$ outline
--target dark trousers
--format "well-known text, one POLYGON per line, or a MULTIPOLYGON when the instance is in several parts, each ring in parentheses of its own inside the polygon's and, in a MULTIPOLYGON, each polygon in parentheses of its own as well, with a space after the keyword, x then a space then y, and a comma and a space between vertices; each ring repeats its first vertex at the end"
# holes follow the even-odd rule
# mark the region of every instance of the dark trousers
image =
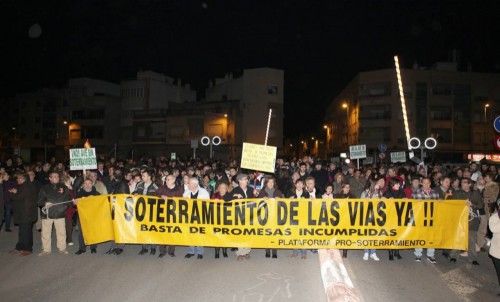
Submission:
POLYGON ((489 257, 492 259, 497 275, 497 278, 500 286, 500 259, 496 258, 492 256, 489 257))
POLYGON ((166 254, 168 251, 168 254, 172 254, 171 255, 175 253, 175 246, 159 245, 159 248, 160 254, 166 254))
MULTIPOLYGON (((86 250, 86 246, 84 241, 83 232, 80 222, 79 218, 78 220, 79 236, 78 235, 79 243, 79 250, 83 250, 84 251, 86 250)), ((96 248, 97 245, 91 245, 90 248, 96 248)))
MULTIPOLYGON (((73 221, 72 217, 66 217, 66 222, 65 226, 66 230, 66 242, 67 244, 73 241, 72 237, 73 231, 73 221)), ((81 233, 81 230, 80 231, 81 233)))
POLYGON ((271 253, 271 251, 273 256, 276 255, 277 255, 277 249, 266 249, 266 255, 271 253))
POLYGON ((6 230, 11 228, 12 212, 12 204, 10 203, 5 203, 5 207, 4 205, 5 210, 4 219, 5 223, 4 225, 6 230))
POLYGON ((16 245, 16 250, 21 251, 27 251, 32 252, 33 250, 33 223, 19 223, 18 243, 16 245))

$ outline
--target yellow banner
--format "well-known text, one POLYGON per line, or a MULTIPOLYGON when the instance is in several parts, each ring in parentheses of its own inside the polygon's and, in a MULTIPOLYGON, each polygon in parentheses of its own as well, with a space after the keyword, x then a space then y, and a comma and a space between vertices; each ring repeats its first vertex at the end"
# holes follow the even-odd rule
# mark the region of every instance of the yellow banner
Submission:
POLYGON ((452 200, 372 199, 249 199, 226 202, 215 200, 196 200, 181 198, 163 199, 154 197, 137 195, 108 195, 89 197, 79 200, 78 209, 82 225, 85 242, 91 244, 114 239, 118 243, 142 244, 157 244, 197 246, 305 249, 330 248, 355 249, 387 249, 434 248, 467 250, 469 208, 464 201, 452 200))

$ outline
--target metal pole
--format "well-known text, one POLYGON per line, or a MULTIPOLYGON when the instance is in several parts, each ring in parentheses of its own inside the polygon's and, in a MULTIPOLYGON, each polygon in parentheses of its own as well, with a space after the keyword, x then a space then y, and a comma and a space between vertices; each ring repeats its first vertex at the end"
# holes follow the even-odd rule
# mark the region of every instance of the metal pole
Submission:
POLYGON ((270 123, 272 114, 272 108, 270 108, 269 111, 267 125, 265 139, 265 143, 263 144, 267 146, 268 140, 268 136, 270 127, 270 123))
POLYGON ((115 142, 114 147, 114 157, 116 160, 117 152, 117 145, 115 142))
POLYGON ((359 171, 359 159, 357 159, 357 168, 359 171))
POLYGON ((210 154, 210 159, 212 159, 213 154, 212 143, 210 143, 210 152, 209 150, 210 154))
POLYGON ((487 122, 487 117, 486 112, 487 108, 488 107, 484 106, 484 120, 486 124, 487 122))

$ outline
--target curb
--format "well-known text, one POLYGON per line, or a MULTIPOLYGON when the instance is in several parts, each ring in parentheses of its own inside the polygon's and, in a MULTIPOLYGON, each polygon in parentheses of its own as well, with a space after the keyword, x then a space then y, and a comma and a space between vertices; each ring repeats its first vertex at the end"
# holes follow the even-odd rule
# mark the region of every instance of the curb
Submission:
POLYGON ((338 302, 342 301, 347 302, 361 302, 362 299, 358 291, 354 286, 349 276, 346 268, 344 264, 339 250, 335 249, 323 249, 318 250, 321 272, 323 283, 328 302, 338 302))

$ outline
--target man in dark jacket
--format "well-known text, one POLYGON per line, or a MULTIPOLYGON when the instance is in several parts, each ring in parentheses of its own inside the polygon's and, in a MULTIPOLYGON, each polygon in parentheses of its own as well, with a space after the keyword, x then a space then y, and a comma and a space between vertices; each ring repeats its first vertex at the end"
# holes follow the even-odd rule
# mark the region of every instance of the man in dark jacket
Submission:
MULTIPOLYGON (((142 181, 138 183, 135 190, 133 194, 153 196, 157 196, 156 190, 158 190, 158 186, 154 183, 153 174, 153 170, 146 169, 141 173, 141 177, 142 181)), ((154 245, 142 245, 141 252, 140 250, 139 255, 145 255, 148 251, 149 246, 150 248, 150 255, 154 255, 156 253, 156 249, 154 245)))
POLYGON ((57 247, 60 253, 64 254, 68 254, 66 247, 66 240, 65 217, 67 207, 72 199, 70 195, 69 191, 65 185, 60 183, 60 175, 56 172, 51 172, 49 175, 49 184, 43 186, 40 190, 38 198, 38 205, 43 207, 44 209, 41 216, 42 220, 42 230, 41 234, 42 244, 42 252, 38 255, 43 256, 51 253, 51 241, 52 225, 56 228, 57 247))
MULTIPOLYGON (((165 180, 165 184, 159 187, 157 191, 157 195, 164 199, 171 197, 182 197, 184 192, 182 186, 176 184, 176 177, 173 175, 168 175, 165 180)), ((159 248, 160 253, 159 256, 161 258, 165 256, 167 252, 167 245, 160 245, 159 248)), ((170 257, 175 257, 175 246, 168 246, 168 253, 170 257)))
MULTIPOLYGON (((124 176, 121 169, 117 169, 115 170, 114 171, 114 176, 111 187, 111 192, 109 189, 108 192, 110 194, 130 194, 130 190, 128 185, 124 178, 124 176)), ((124 244, 117 244, 113 242, 114 243, 111 243, 110 249, 105 253, 108 254, 113 254, 118 256, 119 255, 123 252, 124 248, 124 244)))
POLYGON ((319 198, 323 194, 326 186, 328 182, 328 173, 326 170, 322 169, 322 163, 318 161, 318 162, 315 163, 315 167, 313 171, 309 174, 315 179, 315 182, 317 190, 316 194, 319 198))
MULTIPOLYGON (((100 195, 97 191, 93 185, 93 184, 92 180, 88 179, 86 179, 83 183, 82 187, 77 191, 76 198, 82 198, 84 197, 100 195)), ((84 241, 83 232, 80 221, 80 219, 78 219, 78 227, 80 231, 79 234, 79 250, 74 254, 79 255, 80 255, 86 252, 86 246, 84 241)), ((96 253, 96 245, 92 245, 90 247, 91 249, 91 253, 96 253)))
POLYGON ((37 189, 35 185, 29 181, 27 181, 27 176, 24 174, 18 174, 17 179, 17 187, 10 190, 12 194, 12 202, 14 214, 14 221, 19 225, 18 242, 13 253, 18 253, 22 256, 26 256, 31 254, 33 249, 33 224, 38 218, 37 209, 38 211, 37 202, 37 189))
MULTIPOLYGON (((466 200, 470 207, 468 241, 469 241, 467 255, 472 262, 473 265, 479 265, 478 260, 478 255, 476 251, 477 239, 477 232, 479 227, 480 221, 480 215, 484 215, 484 204, 481 195, 478 190, 474 190, 472 186, 472 181, 468 178, 463 178, 461 181, 461 186, 460 190, 453 191, 452 199, 461 200, 466 200)), ((456 262, 456 256, 459 252, 455 250, 450 253, 450 262, 456 262)))
POLYGON ((4 217, 4 223, 5 231, 7 232, 11 232, 11 229, 12 211, 13 213, 11 197, 12 198, 11 188, 12 189, 16 187, 16 183, 11 178, 8 172, 3 173, 3 197, 5 210, 4 217))

